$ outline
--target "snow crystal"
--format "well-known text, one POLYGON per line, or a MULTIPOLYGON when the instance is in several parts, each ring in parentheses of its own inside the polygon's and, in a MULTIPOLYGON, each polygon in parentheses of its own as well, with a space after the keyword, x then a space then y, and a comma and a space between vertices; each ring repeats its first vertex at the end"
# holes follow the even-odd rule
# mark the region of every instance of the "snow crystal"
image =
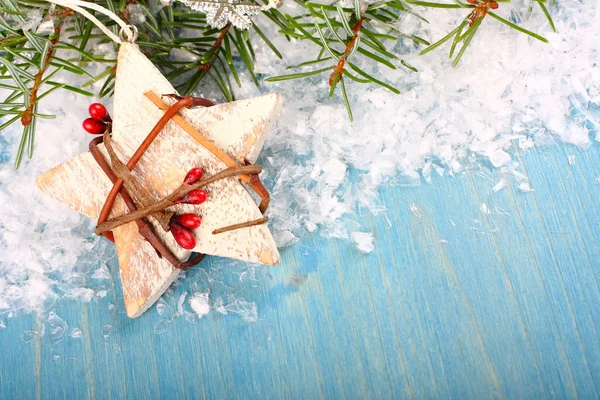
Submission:
POLYGON ((500 190, 510 186, 510 181, 504 178, 501 178, 498 182, 493 188, 493 191, 496 192, 500 190))
POLYGON ((415 217, 420 218, 422 217, 422 213, 419 206, 415 203, 411 203, 409 207, 411 212, 415 217))
POLYGON ((157 301, 156 305, 156 309, 158 314, 161 316, 164 314, 167 306, 166 303, 163 298, 161 298, 157 301))
POLYGON ((113 326, 109 324, 105 324, 107 325, 104 325, 101 332, 102 332, 102 335, 106 341, 110 335, 111 330, 112 331, 113 326))
POLYGON ((34 340, 37 335, 37 332, 35 331, 23 331, 20 336, 22 341, 25 343, 29 343, 34 340))
POLYGON ((169 324, 170 324, 170 321, 163 319, 161 320, 159 320, 155 326, 154 330, 155 334, 161 334, 165 332, 166 332, 167 329, 169 324))
POLYGON ((82 338, 83 336, 83 332, 78 328, 73 328, 69 336, 74 339, 82 338))
POLYGON ((80 299, 83 302, 90 302, 94 296, 95 293, 93 289, 82 287, 75 287, 70 290, 68 297, 76 299, 80 299))
POLYGON ((210 311, 209 297, 209 293, 207 292, 205 293, 196 293, 190 298, 189 302, 192 309, 197 314, 198 318, 202 318, 203 316, 208 314, 210 311))
POLYGON ((526 181, 528 182, 524 182, 520 183, 518 187, 520 191, 525 192, 530 192, 534 190, 531 186, 530 182, 526 181))
POLYGON ((241 297, 225 300, 221 297, 218 297, 214 303, 214 307, 216 311, 222 314, 234 313, 240 315, 242 319, 248 322, 256 322, 258 319, 258 315, 256 303, 247 301, 241 297))
POLYGON ((277 246, 278 247, 280 248, 289 246, 297 242, 299 239, 292 233, 289 231, 285 230, 279 232, 275 234, 274 238, 277 246))
POLYGON ((52 346, 62 341, 68 329, 68 324, 53 311, 51 313, 50 311, 46 320, 42 326, 41 333, 42 342, 46 345, 52 346))
POLYGON ((351 233, 352 239, 355 242, 357 249, 364 253, 371 253, 374 249, 374 237, 373 233, 367 232, 355 232, 351 233))
POLYGON ((316 224, 311 221, 307 220, 306 222, 305 220, 305 227, 307 230, 307 231, 311 233, 316 231, 318 228, 316 224))
POLYGON ((111 275, 106 264, 102 264, 98 269, 97 268, 91 276, 92 279, 97 279, 102 280, 107 279, 111 279, 111 275))
POLYGON ((183 308, 185 300, 187 296, 187 292, 180 295, 177 305, 177 316, 183 315, 184 313, 184 308, 183 308))
POLYGON ((324 174, 324 178, 325 184, 335 187, 338 187, 344 180, 346 174, 347 166, 338 159, 333 158, 326 161, 322 168, 324 174))
POLYGON ((480 211, 485 215, 489 215, 490 213, 490 211, 486 203, 482 203, 480 207, 480 211))

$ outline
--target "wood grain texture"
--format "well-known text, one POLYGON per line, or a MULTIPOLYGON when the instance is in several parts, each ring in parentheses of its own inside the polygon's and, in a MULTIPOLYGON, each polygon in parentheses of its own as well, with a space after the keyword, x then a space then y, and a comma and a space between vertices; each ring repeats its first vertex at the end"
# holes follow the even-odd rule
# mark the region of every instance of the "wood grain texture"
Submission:
MULTIPOLYGON (((62 318, 85 331, 83 340, 66 339, 52 348, 40 342, 22 343, 19 336, 23 330, 36 329, 35 317, 20 317, 9 321, 8 329, 0 332, 0 398, 192 398, 275 399, 352 398, 478 399, 599 398, 600 381, 600 183, 600 145, 583 152, 571 146, 548 146, 521 157, 535 192, 522 193, 512 187, 493 194, 493 174, 484 168, 456 178, 434 178, 432 184, 414 188, 389 188, 382 190, 382 200, 390 211, 375 217, 358 212, 355 218, 376 234, 376 248, 370 255, 361 255, 348 243, 311 236, 282 252, 282 267, 270 270, 270 278, 246 287, 242 296, 259 304, 259 322, 248 323, 235 316, 212 313, 194 325, 178 318, 164 334, 156 335, 152 329, 161 318, 153 309, 138 320, 129 320, 122 313, 106 310, 106 303, 119 303, 118 282, 106 302, 83 305, 71 303, 56 305, 62 318), (107 340, 101 333, 104 324, 114 325, 107 340), (478 209, 484 201, 491 212, 487 216, 478 209), (566 157, 576 155, 572 166, 566 157)), ((200 268, 210 269, 214 259, 208 259, 200 268)))

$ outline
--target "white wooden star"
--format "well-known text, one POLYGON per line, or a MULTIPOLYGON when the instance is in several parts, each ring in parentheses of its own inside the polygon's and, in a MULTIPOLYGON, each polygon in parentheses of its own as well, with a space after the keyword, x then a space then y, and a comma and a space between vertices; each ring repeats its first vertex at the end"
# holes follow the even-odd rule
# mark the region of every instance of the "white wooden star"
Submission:
MULTIPOLYGON (((198 243, 192 251, 253 262, 274 265, 279 262, 279 254, 272 236, 266 225, 253 226, 216 235, 211 234, 214 229, 256 219, 262 216, 253 198, 237 178, 229 178, 207 185, 208 200, 200 206, 176 205, 178 213, 193 212, 202 217, 202 225, 194 231, 198 243)), ((112 142, 118 157, 126 163, 163 114, 144 94, 150 91, 159 94, 175 93, 174 88, 139 50, 134 44, 125 43, 120 46, 114 99, 112 142)), ((180 113, 191 125, 241 164, 244 159, 255 162, 266 138, 266 132, 281 108, 282 98, 275 93, 260 97, 218 105, 208 108, 185 109, 180 113)), ((198 143, 171 120, 151 145, 131 174, 157 199, 165 197, 181 184, 186 173, 193 167, 202 167, 208 177, 226 168, 225 164, 198 143)), ((158 299, 180 272, 159 255, 139 233, 135 221, 114 229, 114 232, 127 315, 134 318, 140 315, 158 299)), ((86 151, 38 178, 37 185, 44 192, 93 219, 97 218, 112 184, 90 154, 86 151)), ((192 253, 179 247, 170 233, 164 232, 153 218, 148 218, 157 234, 179 260, 185 261, 192 253)), ((129 211, 119 197, 112 211, 111 218, 129 211)), ((106 159, 110 160, 103 145, 99 145, 106 159)))

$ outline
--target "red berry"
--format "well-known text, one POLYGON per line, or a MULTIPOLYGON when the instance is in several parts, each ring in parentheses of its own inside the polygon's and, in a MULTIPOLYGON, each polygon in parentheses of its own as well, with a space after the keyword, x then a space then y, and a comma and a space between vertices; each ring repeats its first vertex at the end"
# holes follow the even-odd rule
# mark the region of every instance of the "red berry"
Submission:
POLYGON ((175 204, 183 203, 186 204, 194 204, 196 205, 201 204, 206 201, 207 197, 207 192, 203 190, 198 189, 194 189, 188 193, 180 199, 175 201, 175 204))
POLYGON ((106 129, 106 125, 102 122, 92 118, 88 118, 84 120, 82 125, 85 131, 91 134, 103 134, 106 129))
POLYGON ((103 105, 99 103, 94 103, 89 106, 89 113, 92 118, 99 121, 109 121, 110 117, 107 110, 104 105, 103 105))
POLYGON ((196 167, 189 170, 184 179, 184 183, 190 185, 194 184, 200 180, 203 174, 203 169, 199 167, 196 167))
POLYGON ((490 8, 493 9, 498 9, 499 6, 497 2, 495 1, 491 1, 490 4, 490 8))
POLYGON ((196 245, 196 241, 194 236, 192 232, 184 227, 176 223, 172 222, 169 225, 172 234, 177 243, 183 248, 189 250, 193 249, 196 245))
POLYGON ((201 223, 201 219, 198 215, 191 213, 186 214, 175 215, 171 221, 179 224, 186 228, 191 229, 195 229, 199 227, 201 223))

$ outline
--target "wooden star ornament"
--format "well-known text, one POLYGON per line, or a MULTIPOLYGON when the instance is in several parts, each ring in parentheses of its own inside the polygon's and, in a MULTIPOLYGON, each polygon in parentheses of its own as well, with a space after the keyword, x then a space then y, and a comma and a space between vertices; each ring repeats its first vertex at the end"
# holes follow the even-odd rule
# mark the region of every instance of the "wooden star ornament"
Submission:
MULTIPOLYGON (((183 109, 167 123, 130 173, 156 201, 169 195, 180 186, 187 172, 194 167, 203 167, 206 176, 212 176, 227 168, 226 163, 201 143, 207 141, 241 165, 255 162, 266 138, 266 133, 280 110, 282 101, 278 94, 270 94, 261 97, 203 108, 183 109), (189 130, 199 132, 201 136, 194 138, 189 130)), ((247 227, 218 234, 213 233, 216 229, 261 218, 262 214, 251 195, 238 177, 229 177, 211 183, 204 188, 208 194, 208 200, 200 205, 176 205, 171 208, 180 213, 192 212, 201 216, 203 223, 193 232, 196 239, 196 246, 191 252, 178 246, 170 232, 165 232, 154 218, 146 219, 162 242, 180 262, 187 260, 193 252, 233 258, 245 261, 272 265, 279 264, 279 255, 273 238, 266 224, 247 227)), ((176 93, 174 88, 133 43, 123 43, 119 50, 115 88, 111 146, 119 160, 129 160, 164 113, 159 102, 172 103, 171 99, 160 100, 160 95, 176 93)), ((129 222, 113 229, 120 270, 127 316, 137 318, 157 300, 181 271, 158 254, 154 247, 140 234, 136 222, 129 222)), ((44 174, 37 179, 37 185, 44 192, 93 219, 97 219, 113 184, 90 153, 85 152, 44 174)), ((120 196, 116 201, 109 219, 130 212, 120 196)), ((105 145, 101 144, 98 148, 106 160, 111 160, 105 145)))

